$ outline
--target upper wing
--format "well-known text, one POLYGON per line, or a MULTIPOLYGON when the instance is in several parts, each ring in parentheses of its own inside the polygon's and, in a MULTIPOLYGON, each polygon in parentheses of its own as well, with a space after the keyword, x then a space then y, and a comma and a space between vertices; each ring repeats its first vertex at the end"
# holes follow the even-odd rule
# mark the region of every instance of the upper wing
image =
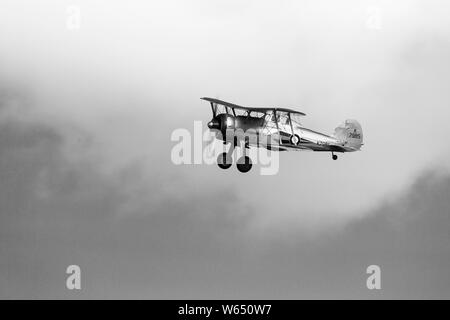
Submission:
POLYGON ((285 108, 265 107, 246 107, 227 102, 218 99, 206 97, 202 97, 201 99, 209 102, 221 105, 232 108, 246 110, 265 113, 268 111, 275 111, 288 112, 294 114, 298 114, 303 116, 307 115, 305 113, 285 108))
POLYGON ((231 103, 227 102, 217 99, 205 97, 200 98, 200 99, 213 103, 229 107, 234 108, 247 110, 251 108, 249 108, 231 103))

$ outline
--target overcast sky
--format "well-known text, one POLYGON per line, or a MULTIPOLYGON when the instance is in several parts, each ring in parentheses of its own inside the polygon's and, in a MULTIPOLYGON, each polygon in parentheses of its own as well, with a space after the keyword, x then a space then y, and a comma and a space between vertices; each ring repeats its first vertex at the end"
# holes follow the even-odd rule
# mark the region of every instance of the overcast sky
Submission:
POLYGON ((0 298, 378 298, 450 298, 449 194, 450 190, 448 128, 450 96, 450 6, 444 1, 352 1, 137 1, 132 3, 115 1, 3 1, 0 13, 0 260, 0 298), (226 172, 208 165, 174 165, 170 159, 173 129, 182 128, 193 130, 194 120, 210 121, 210 106, 198 98, 207 95, 243 105, 294 107, 307 114, 303 125, 329 134, 346 118, 358 119, 365 131, 362 152, 340 155, 338 162, 321 153, 281 153, 279 174, 262 177, 256 168, 244 176, 233 167, 226 172), (83 289, 78 293, 65 290, 65 268, 71 264, 81 265, 83 289), (367 265, 378 264, 382 270, 382 290, 376 293, 365 288, 367 265), (69 29, 73 7, 80 11, 80 29, 69 29))

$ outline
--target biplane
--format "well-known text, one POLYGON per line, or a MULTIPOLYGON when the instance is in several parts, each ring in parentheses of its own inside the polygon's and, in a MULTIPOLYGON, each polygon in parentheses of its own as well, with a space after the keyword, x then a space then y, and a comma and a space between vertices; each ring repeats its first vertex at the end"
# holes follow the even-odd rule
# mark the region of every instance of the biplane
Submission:
MULTIPOLYGON (((200 99, 210 102, 213 118, 208 124, 208 128, 215 131, 217 136, 226 144, 231 143, 230 151, 221 153, 217 159, 218 166, 223 169, 231 168, 232 162, 231 153, 240 142, 236 134, 237 130, 245 132, 244 150, 251 147, 263 147, 269 150, 280 151, 295 151, 310 150, 320 152, 330 152, 333 160, 337 160, 338 156, 334 153, 339 153, 359 151, 363 143, 363 134, 361 125, 355 120, 346 120, 336 128, 334 134, 329 135, 305 128, 301 123, 300 119, 306 115, 302 112, 286 108, 270 107, 246 107, 212 98, 204 97, 200 99)), ((243 173, 252 170, 252 161, 245 153, 237 162, 237 169, 243 173)))

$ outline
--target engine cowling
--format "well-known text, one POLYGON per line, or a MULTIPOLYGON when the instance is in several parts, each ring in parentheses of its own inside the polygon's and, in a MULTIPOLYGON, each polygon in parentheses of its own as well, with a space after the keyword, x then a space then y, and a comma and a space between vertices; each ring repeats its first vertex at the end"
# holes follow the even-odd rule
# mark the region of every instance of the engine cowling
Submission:
POLYGON ((212 119, 208 124, 208 128, 210 129, 214 129, 222 131, 224 131, 228 129, 234 129, 235 127, 235 119, 234 117, 227 114, 221 114, 212 119))

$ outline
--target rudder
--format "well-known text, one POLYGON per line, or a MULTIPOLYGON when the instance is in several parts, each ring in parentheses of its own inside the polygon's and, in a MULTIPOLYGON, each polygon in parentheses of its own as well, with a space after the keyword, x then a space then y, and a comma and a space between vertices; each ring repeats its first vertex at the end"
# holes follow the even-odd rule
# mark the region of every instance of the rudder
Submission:
POLYGON ((349 119, 344 121, 341 125, 336 128, 335 131, 334 136, 342 142, 344 142, 346 146, 353 148, 358 149, 363 145, 363 133, 361 125, 355 120, 349 119))

